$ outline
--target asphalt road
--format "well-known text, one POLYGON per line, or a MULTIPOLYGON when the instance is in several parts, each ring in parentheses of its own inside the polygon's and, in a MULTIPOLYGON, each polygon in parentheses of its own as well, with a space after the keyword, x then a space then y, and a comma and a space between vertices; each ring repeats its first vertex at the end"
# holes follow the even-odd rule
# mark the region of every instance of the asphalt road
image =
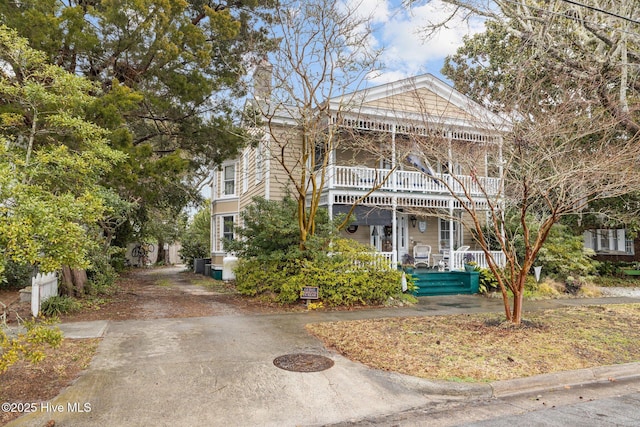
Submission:
POLYGON ((577 427, 640 426, 640 380, 629 381, 603 382, 570 388, 561 388, 557 390, 531 394, 514 395, 502 398, 491 398, 469 399, 464 402, 445 402, 379 417, 335 424, 331 427, 454 427, 521 427, 540 426, 577 427))

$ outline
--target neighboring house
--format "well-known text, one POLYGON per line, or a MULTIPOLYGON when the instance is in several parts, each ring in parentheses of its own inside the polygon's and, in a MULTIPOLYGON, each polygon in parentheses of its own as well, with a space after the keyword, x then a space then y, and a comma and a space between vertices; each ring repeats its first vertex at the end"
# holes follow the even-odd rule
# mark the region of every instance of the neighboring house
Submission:
MULTIPOLYGON (((411 259, 415 245, 431 247, 429 265, 434 266, 443 258, 449 261, 450 252, 464 245, 479 264, 486 265, 483 253, 476 248, 470 235, 464 232, 462 222, 467 220, 459 203, 434 176, 445 180, 450 178, 449 171, 455 171, 457 177, 464 180, 476 203, 482 204, 486 197, 495 197, 501 187, 501 119, 430 74, 426 74, 356 92, 357 108, 345 109, 338 99, 327 100, 329 105, 340 113, 332 117, 328 126, 347 128, 362 135, 368 133, 386 141, 389 158, 377 157, 344 144, 331 155, 322 202, 332 216, 348 212, 351 206, 374 186, 378 187, 357 204, 354 223, 342 234, 359 242, 371 245, 393 264, 411 259), (413 134, 426 138, 434 134, 439 144, 449 144, 450 158, 445 164, 431 162, 419 152, 404 152, 413 134), (482 164, 474 165, 474 171, 464 171, 456 160, 455 145, 472 145, 486 151, 482 164), (424 123, 425 114, 436 119, 430 124, 424 123), (484 194, 478 186, 472 185, 479 182, 489 194, 484 194)), ((288 183, 281 166, 272 156, 272 139, 265 127, 253 129, 256 135, 263 135, 258 143, 246 148, 238 158, 224 162, 212 176, 212 209, 211 256, 213 265, 222 266, 225 255, 222 240, 234 237, 234 227, 240 221, 240 214, 256 195, 276 201, 284 196, 288 183)), ((271 121, 271 133, 278 125, 281 130, 295 127, 295 119, 284 115, 271 121)), ((448 265, 450 269, 462 268, 462 254, 454 252, 448 265)))
POLYGON ((629 238, 624 228, 618 229, 595 229, 585 230, 583 234, 585 248, 592 249, 595 253, 594 259, 601 261, 624 261, 628 262, 637 261, 636 253, 636 249, 640 244, 640 239, 635 239, 629 238))

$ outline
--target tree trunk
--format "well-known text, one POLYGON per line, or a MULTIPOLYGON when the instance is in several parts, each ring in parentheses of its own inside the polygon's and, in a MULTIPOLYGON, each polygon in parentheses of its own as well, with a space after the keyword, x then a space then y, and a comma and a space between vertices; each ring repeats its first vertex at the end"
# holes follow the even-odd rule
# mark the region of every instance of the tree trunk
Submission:
POLYGON ((165 245, 163 239, 159 238, 157 244, 157 256, 156 263, 160 264, 161 263, 168 266, 167 251, 165 251, 165 245))
POLYGON ((517 277, 517 283, 515 287, 518 292, 513 292, 514 294, 513 309, 511 319, 510 318, 512 324, 519 325, 522 319, 523 301, 524 290, 526 278, 526 272, 523 270, 521 270, 517 277))
POLYGON ((523 297, 523 292, 521 291, 514 295, 513 311, 511 318, 511 323, 518 325, 520 324, 522 319, 523 297))
POLYGON ((61 291, 61 295, 76 296, 83 296, 85 293, 85 287, 88 279, 87 278, 86 270, 82 269, 72 269, 65 265, 62 270, 61 291))

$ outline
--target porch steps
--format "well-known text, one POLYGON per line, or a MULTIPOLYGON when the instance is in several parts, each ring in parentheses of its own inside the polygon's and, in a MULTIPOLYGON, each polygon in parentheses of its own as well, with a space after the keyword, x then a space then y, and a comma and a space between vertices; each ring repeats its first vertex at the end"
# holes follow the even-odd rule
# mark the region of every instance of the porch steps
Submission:
POLYGON ((473 294, 478 293, 479 283, 479 272, 452 271, 442 272, 433 270, 421 269, 407 269, 407 273, 412 275, 415 283, 418 288, 414 293, 415 296, 430 296, 443 295, 466 294, 473 294))

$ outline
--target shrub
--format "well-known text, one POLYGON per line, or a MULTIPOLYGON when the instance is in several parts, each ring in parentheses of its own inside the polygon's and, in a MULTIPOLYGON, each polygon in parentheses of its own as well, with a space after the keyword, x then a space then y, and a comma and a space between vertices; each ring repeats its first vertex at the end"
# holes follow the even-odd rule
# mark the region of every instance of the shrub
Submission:
POLYGON ((42 314, 49 317, 56 316, 63 314, 71 313, 77 311, 81 309, 81 303, 77 300, 72 297, 68 296, 53 296, 43 301, 41 306, 41 310, 42 314))
POLYGON ((180 256, 186 265, 192 270, 194 266, 194 260, 198 258, 209 258, 211 254, 210 241, 210 228, 211 224, 210 205, 207 201, 203 208, 195 214, 191 223, 181 237, 181 243, 180 256))
POLYGON ((112 246, 110 249, 111 255, 110 260, 110 264, 116 272, 117 273, 121 272, 125 270, 127 266, 126 254, 127 250, 124 248, 116 246, 112 246))
POLYGON ((560 293, 555 287, 550 284, 546 282, 543 282, 538 285, 537 290, 537 294, 543 297, 552 297, 560 295, 560 293))
POLYGON ((85 292, 90 295, 107 295, 113 293, 115 281, 117 280, 118 275, 116 270, 111 263, 111 255, 120 253, 122 248, 116 247, 108 250, 110 251, 106 254, 102 253, 93 253, 91 260, 91 266, 86 270, 87 276, 87 283, 85 287, 85 292))
POLYGON ((583 237, 572 234, 569 228, 563 225, 556 224, 552 229, 546 241, 538 254, 536 265, 542 265, 545 274, 553 275, 559 278, 563 278, 567 276, 587 276, 596 272, 597 262, 591 259, 590 254, 584 247, 583 237))
POLYGON ((31 280, 34 270, 33 266, 18 263, 7 259, 3 265, 4 267, 4 271, 0 271, 0 287, 14 288, 19 289, 31 285, 31 280))
POLYGON ((484 294, 494 292, 498 289, 499 285, 497 280, 495 276, 491 270, 487 268, 478 269, 479 275, 479 293, 484 294))
POLYGON ((37 363, 43 360, 45 356, 42 347, 47 344, 56 349, 62 342, 62 332, 57 328, 53 328, 48 325, 37 324, 34 322, 24 322, 23 326, 26 328, 26 333, 20 334, 16 336, 9 336, 6 332, 4 328, 0 327, 0 374, 4 372, 12 365, 22 358, 27 360, 32 363, 37 363))
POLYGON ((256 198, 242 215, 243 228, 236 228, 237 239, 225 242, 225 250, 234 252, 241 258, 235 272, 238 291, 246 295, 269 298, 281 303, 293 303, 300 300, 302 288, 306 286, 318 286, 320 301, 327 306, 385 303, 390 296, 401 293, 401 271, 378 265, 373 250, 352 240, 336 237, 334 225, 329 221, 327 210, 321 210, 317 213, 315 234, 306 241, 304 251, 299 248, 300 237, 297 222, 297 203, 289 196, 280 201, 272 201, 256 198))
POLYGON ((375 265, 375 255, 371 249, 348 239, 335 239, 331 245, 331 253, 318 251, 306 256, 285 256, 279 259, 268 260, 255 258, 241 261, 236 271, 237 288, 242 294, 254 296, 259 295, 270 297, 281 303, 293 303, 299 300, 303 286, 317 286, 319 290, 319 300, 328 306, 367 304, 378 304, 386 302, 389 297, 401 293, 401 271, 383 268, 375 265))

